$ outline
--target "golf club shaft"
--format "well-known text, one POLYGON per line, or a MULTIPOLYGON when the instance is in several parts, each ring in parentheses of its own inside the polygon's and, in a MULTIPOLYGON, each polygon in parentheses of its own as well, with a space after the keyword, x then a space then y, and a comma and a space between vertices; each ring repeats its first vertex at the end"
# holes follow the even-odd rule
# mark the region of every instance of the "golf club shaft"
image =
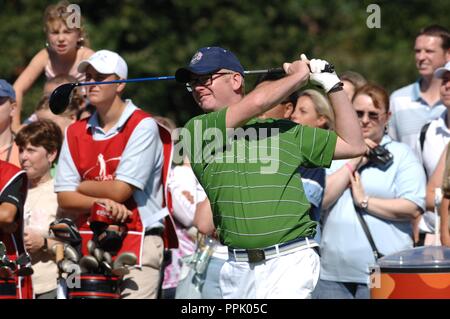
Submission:
MULTIPOLYGON (((283 68, 281 67, 276 68, 264 69, 258 70, 254 70, 244 71, 244 75, 259 74, 267 74, 265 73, 272 74, 285 74, 285 72, 283 68)), ((327 64, 322 72, 326 72, 330 73, 334 72, 334 65, 332 64, 327 64)))
MULTIPOLYGON (((77 86, 101 85, 107 84, 124 83, 141 82, 148 81, 175 80, 175 76, 160 76, 158 77, 137 78, 135 79, 127 79, 107 81, 97 82, 81 82, 77 83, 77 86)), ((244 71, 244 75, 257 74, 274 73, 279 74, 283 74, 284 70, 281 68, 270 68, 272 69, 250 70, 244 71)))
POLYGON ((130 79, 114 80, 110 81, 92 82, 81 82, 77 83, 77 86, 99 85, 107 84, 124 83, 140 82, 149 81, 171 80, 175 80, 175 76, 161 76, 157 77, 152 77, 142 78, 130 79))
MULTIPOLYGON (((92 82, 80 82, 76 83, 76 86, 103 85, 107 84, 124 83, 128 83, 139 82, 150 81, 173 80, 175 79, 175 76, 160 76, 156 77, 139 78, 133 79, 125 79, 108 81, 92 82)), ((284 74, 285 72, 283 68, 279 67, 278 68, 274 68, 254 70, 245 70, 243 75, 262 74, 284 74)), ((334 66, 329 64, 323 72, 334 72, 334 66)))

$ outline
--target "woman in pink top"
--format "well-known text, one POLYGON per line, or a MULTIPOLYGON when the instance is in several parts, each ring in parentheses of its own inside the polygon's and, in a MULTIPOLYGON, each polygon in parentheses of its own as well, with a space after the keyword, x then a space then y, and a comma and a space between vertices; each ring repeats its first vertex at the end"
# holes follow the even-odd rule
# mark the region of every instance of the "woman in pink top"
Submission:
POLYGON ((44 17, 44 28, 47 38, 46 48, 38 52, 18 78, 14 84, 17 98, 17 108, 13 120, 12 126, 14 131, 19 131, 21 124, 21 115, 23 96, 36 80, 41 73, 45 72, 47 80, 62 74, 68 74, 73 76, 79 81, 84 80, 84 75, 77 71, 77 66, 81 60, 85 60, 93 54, 93 51, 87 47, 88 43, 86 34, 83 26, 80 21, 80 28, 70 28, 68 25, 72 11, 68 10, 69 2, 60 0, 59 4, 47 6, 44 17))

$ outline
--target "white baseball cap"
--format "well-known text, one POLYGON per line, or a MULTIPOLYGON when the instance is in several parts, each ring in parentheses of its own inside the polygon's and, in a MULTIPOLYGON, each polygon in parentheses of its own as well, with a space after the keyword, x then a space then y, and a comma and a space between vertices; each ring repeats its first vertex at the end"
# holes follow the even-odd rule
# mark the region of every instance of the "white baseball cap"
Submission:
POLYGON ((437 78, 442 78, 445 72, 446 72, 450 71, 450 61, 446 63, 444 67, 441 67, 435 70, 434 76, 437 78))
POLYGON ((86 68, 90 65, 98 72, 104 74, 115 74, 123 79, 127 79, 128 68, 126 63, 124 59, 118 54, 114 52, 107 50, 101 50, 96 52, 86 60, 81 61, 78 66, 78 71, 82 73, 86 72, 86 68))

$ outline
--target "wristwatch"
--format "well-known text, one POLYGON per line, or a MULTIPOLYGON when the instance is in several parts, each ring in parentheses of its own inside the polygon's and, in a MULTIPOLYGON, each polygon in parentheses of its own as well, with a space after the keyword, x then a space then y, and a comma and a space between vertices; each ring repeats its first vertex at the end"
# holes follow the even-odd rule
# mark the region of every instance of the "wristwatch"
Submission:
POLYGON ((360 207, 364 209, 367 209, 368 205, 368 203, 369 197, 367 196, 365 196, 363 200, 360 203, 360 207))

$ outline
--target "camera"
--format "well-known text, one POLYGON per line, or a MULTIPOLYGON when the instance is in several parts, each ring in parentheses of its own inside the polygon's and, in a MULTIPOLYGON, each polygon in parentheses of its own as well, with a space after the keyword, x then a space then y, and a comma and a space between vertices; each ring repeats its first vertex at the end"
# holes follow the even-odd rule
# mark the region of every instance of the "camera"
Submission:
POLYGON ((367 156, 369 160, 369 163, 383 170, 387 169, 392 165, 393 161, 393 155, 387 149, 380 145, 378 145, 378 146, 370 150, 367 156))

